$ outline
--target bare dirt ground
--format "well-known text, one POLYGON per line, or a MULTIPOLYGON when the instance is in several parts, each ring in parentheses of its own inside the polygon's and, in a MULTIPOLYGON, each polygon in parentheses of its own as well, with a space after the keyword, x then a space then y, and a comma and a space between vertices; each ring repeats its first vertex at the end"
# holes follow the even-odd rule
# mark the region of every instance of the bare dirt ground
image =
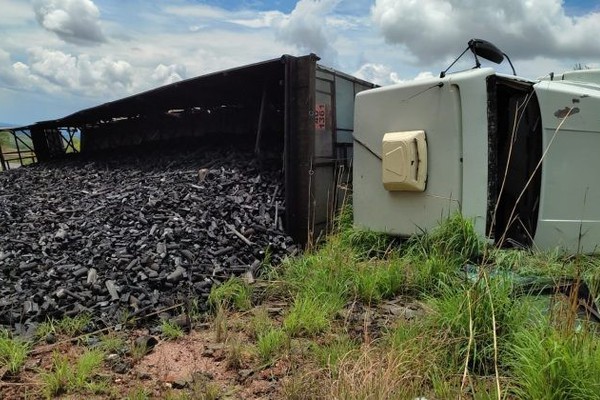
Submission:
MULTIPOLYGON (((250 329, 255 309, 244 313, 230 312, 221 326, 213 320, 197 324, 191 332, 176 340, 166 340, 154 335, 158 342, 145 354, 136 354, 132 351, 121 354, 108 352, 100 370, 93 379, 109 383, 106 391, 96 394, 85 390, 65 393, 52 397, 63 399, 235 399, 281 399, 297 396, 300 389, 293 386, 295 373, 314 374, 316 383, 322 371, 307 354, 314 339, 299 338, 294 339, 289 351, 270 362, 262 362, 257 355, 255 342, 250 329)), ((87 347, 83 340, 70 340, 61 336, 56 344, 39 344, 33 348, 20 374, 12 376, 5 371, 0 371, 3 375, 0 381, 0 399, 36 399, 45 397, 42 375, 52 369, 52 363, 56 354, 65 355, 73 366, 87 347)), ((410 320, 419 316, 423 311, 418 303, 411 303, 401 298, 387 301, 373 308, 357 303, 348 304, 337 319, 343 322, 349 335, 361 341, 376 338, 382 330, 399 318, 410 320)), ((150 337, 148 329, 133 329, 126 332, 126 341, 130 349, 139 338, 150 337)), ((274 321, 281 322, 284 310, 283 303, 262 304, 274 321)))

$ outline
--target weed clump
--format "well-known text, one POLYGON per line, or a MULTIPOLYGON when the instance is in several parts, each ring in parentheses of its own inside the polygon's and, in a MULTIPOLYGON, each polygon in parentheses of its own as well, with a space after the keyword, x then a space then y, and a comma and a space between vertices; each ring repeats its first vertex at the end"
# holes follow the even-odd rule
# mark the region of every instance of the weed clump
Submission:
POLYGON ((518 299, 512 296, 512 281, 500 276, 492 278, 482 276, 474 284, 466 283, 460 286, 446 287, 439 297, 433 298, 429 302, 434 311, 431 317, 431 322, 434 326, 443 331, 451 345, 447 347, 452 365, 459 366, 466 363, 469 370, 481 375, 490 375, 494 373, 498 357, 506 352, 507 347, 514 335, 523 325, 530 313, 530 307, 524 299, 518 299))
POLYGON ((327 330, 330 326, 332 316, 341 306, 330 302, 326 299, 303 294, 295 298, 292 306, 288 314, 283 321, 283 328, 289 335, 293 337, 305 335, 308 336, 314 336, 327 330))
POLYGON ((331 381, 328 387, 329 394, 325 398, 348 399, 382 399, 413 398, 415 390, 411 383, 418 377, 404 367, 406 361, 401 354, 382 351, 378 348, 368 346, 363 348, 356 357, 346 357, 340 360, 336 378, 331 381))
POLYGON ((233 336, 227 339, 226 346, 226 365, 231 369, 236 370, 241 368, 244 362, 244 346, 238 336, 233 336))
POLYGON ((275 357, 286 347, 289 347, 289 337, 285 331, 281 329, 271 328, 271 329, 259 335, 257 341, 257 354, 263 362, 272 362, 275 357))
POLYGON ((169 340, 175 340, 184 336, 184 332, 182 328, 178 324, 167 319, 166 319, 161 322, 160 329, 163 337, 169 340))
POLYGON ((20 371, 27 357, 30 345, 25 341, 16 338, 12 338, 10 334, 4 330, 0 330, 0 367, 6 367, 11 374, 15 374, 20 371))
POLYGON ((352 283, 358 298, 368 304, 375 304, 384 299, 392 297, 404 289, 405 280, 405 265, 399 260, 389 260, 385 262, 375 262, 358 265, 352 283))
POLYGON ((514 378, 515 386, 513 390, 514 394, 520 398, 561 399, 597 399, 600 395, 600 343, 594 334, 586 330, 579 332, 569 331, 565 332, 551 326, 544 321, 529 329, 524 329, 516 334, 510 347, 509 362, 511 372, 514 378))
POLYGON ((401 257, 408 263, 407 274, 407 286, 411 293, 417 295, 435 295, 446 286, 452 286, 459 282, 458 275, 461 268, 468 264, 477 264, 484 249, 483 241, 475 232, 473 222, 456 213, 448 218, 430 232, 424 232, 420 235, 416 235, 407 240, 401 251, 401 257))
POLYGON ((36 331, 36 337, 43 338, 51 334, 56 334, 65 335, 69 337, 73 337, 84 332, 89 331, 92 321, 91 317, 88 313, 83 313, 73 317, 66 316, 59 320, 56 320, 51 318, 39 325, 36 331))
POLYGON ((266 308, 260 307, 254 310, 254 314, 250 322, 248 333, 255 339, 272 329, 273 323, 266 308))
POLYGON ((240 278, 234 277, 218 286, 214 286, 211 291, 208 299, 210 304, 216 309, 220 307, 227 309, 234 309, 240 311, 245 311, 251 308, 252 304, 252 288, 240 278))
POLYGON ((78 359, 73 367, 66 356, 56 353, 54 355, 52 367, 52 371, 44 372, 41 377, 43 384, 43 391, 47 398, 51 398, 58 395, 69 393, 80 393, 86 391, 94 393, 102 393, 108 391, 108 386, 106 382, 98 381, 94 379, 103 361, 104 354, 98 350, 88 350, 78 358, 78 359))

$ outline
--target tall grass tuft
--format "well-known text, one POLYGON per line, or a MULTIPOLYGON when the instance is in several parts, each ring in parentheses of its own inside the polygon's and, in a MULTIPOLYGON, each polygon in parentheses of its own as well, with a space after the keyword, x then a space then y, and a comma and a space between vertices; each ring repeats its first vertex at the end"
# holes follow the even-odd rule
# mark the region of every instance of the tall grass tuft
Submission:
POLYGON ((357 266, 353 282, 357 297, 367 304, 375 304, 383 300, 391 297, 404 290, 405 278, 405 269, 403 263, 399 260, 389 260, 384 262, 377 262, 363 263, 357 266))
POLYGON ((325 297, 316 297, 305 294, 301 294, 295 298, 292 306, 288 314, 283 321, 283 328, 291 337, 304 336, 314 336, 328 330, 330 326, 332 315, 343 305, 325 297))
POLYGON ((208 298, 209 302, 214 309, 219 309, 219 307, 226 309, 235 309, 241 311, 245 311, 251 308, 252 304, 252 288, 240 278, 234 277, 220 285, 213 287, 208 298))
POLYGON ((430 388, 437 398, 448 398, 455 397, 454 392, 450 395, 449 390, 453 389, 452 385, 448 383, 451 370, 453 375, 457 369, 453 365, 449 365, 447 347, 451 342, 447 337, 447 333, 427 320, 407 321, 401 319, 393 326, 388 329, 383 338, 383 348, 399 357, 404 361, 402 367, 412 374, 412 379, 405 384, 414 389, 413 396, 424 395, 430 388))
POLYGON ((424 232, 420 235, 416 235, 410 238, 403 247, 402 256, 409 264, 410 268, 407 269, 407 284, 415 294, 420 295, 424 294, 435 295, 446 286, 455 284, 459 270, 466 264, 476 264, 484 249, 483 240, 476 234, 472 220, 464 219, 461 214, 456 213, 444 220, 440 225, 429 232, 424 232))
POLYGON ((380 258, 384 257, 394 246, 394 242, 398 241, 388 234, 363 229, 353 228, 342 230, 339 235, 342 243, 352 249, 357 257, 361 259, 380 258))
POLYGON ((27 357, 30 346, 30 344, 20 339, 11 337, 9 333, 3 330, 0 330, 0 367, 6 367, 11 374, 15 374, 20 371, 27 357))
POLYGON ((354 256, 360 259, 379 258, 384 257, 394 246, 398 240, 387 234, 360 228, 353 226, 353 211, 351 203, 346 203, 339 212, 336 218, 333 232, 339 239, 343 247, 350 249, 354 254, 354 256))
POLYGON ((289 347, 290 340, 286 332, 281 329, 272 328, 260 334, 259 334, 256 345, 258 355, 263 362, 272 362, 276 356, 280 354, 286 347, 289 347))
POLYGON ((483 249, 483 243, 480 237, 476 234, 472 220, 465 219, 460 213, 456 213, 450 216, 430 232, 425 232, 421 235, 413 236, 408 242, 408 250, 422 255, 426 257, 432 255, 443 257, 460 265, 469 262, 473 263, 477 261, 483 249))
POLYGON ((73 366, 67 356, 58 353, 54 353, 52 371, 43 372, 41 376, 43 384, 43 392, 48 399, 66 393, 88 391, 92 393, 100 393, 105 392, 109 389, 105 382, 98 381, 94 379, 103 361, 103 353, 98 350, 89 350, 80 356, 73 366))
POLYGON ((509 363, 515 383, 514 393, 518 398, 545 399, 598 399, 600 395, 600 342, 597 336, 588 331, 578 332, 570 332, 557 330, 546 323, 541 323, 533 328, 521 331, 515 335, 510 351, 509 363))
POLYGON ((513 337, 515 332, 521 329, 529 314, 530 306, 525 299, 517 299, 511 295, 512 289, 512 282, 504 277, 498 276, 493 278, 479 280, 473 284, 469 283, 459 286, 448 286, 442 291, 440 296, 430 299, 430 304, 434 310, 430 322, 447 336, 449 346, 447 346, 448 356, 451 363, 458 367, 463 364, 467 364, 468 370, 480 375, 492 375, 495 371, 497 354, 501 355, 505 353, 509 342, 513 337))
POLYGON ((321 248, 299 258, 286 261, 281 267, 279 279, 286 282, 292 302, 292 306, 284 321, 284 329, 292 336, 307 335, 311 336, 327 330, 335 313, 345 305, 347 299, 353 292, 352 285, 356 272, 356 260, 351 251, 334 236, 321 248))

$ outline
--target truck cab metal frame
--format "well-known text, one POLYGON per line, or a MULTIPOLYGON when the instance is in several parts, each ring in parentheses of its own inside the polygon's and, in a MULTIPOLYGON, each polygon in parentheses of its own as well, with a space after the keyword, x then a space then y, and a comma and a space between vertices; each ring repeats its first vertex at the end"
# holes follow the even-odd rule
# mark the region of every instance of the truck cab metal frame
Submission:
POLYGON ((473 219, 476 231, 501 245, 531 246, 544 249, 559 247, 572 252, 596 253, 600 238, 600 159, 597 155, 600 143, 600 70, 575 72, 536 81, 496 73, 492 68, 481 68, 450 74, 443 77, 417 81, 370 90, 357 94, 355 114, 354 177, 354 202, 355 224, 369 229, 405 236, 431 229, 452 212, 461 212, 465 217, 473 219), (381 181, 383 159, 382 142, 386 133, 423 130, 426 136, 427 148, 427 175, 425 189, 421 191, 387 191, 381 181))

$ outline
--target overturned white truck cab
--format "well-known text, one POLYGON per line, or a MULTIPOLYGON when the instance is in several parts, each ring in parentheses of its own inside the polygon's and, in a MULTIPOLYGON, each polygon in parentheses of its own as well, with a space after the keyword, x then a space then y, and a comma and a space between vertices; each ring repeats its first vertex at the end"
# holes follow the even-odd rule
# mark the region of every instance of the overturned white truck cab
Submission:
POLYGON ((534 81, 497 73, 492 68, 475 68, 470 70, 428 79, 368 90, 357 94, 355 112, 353 190, 354 219, 357 226, 401 236, 407 236, 431 229, 446 217, 456 211, 473 220, 477 233, 503 245, 511 244, 546 249, 560 248, 572 252, 592 253, 600 251, 600 70, 574 71, 534 81))

